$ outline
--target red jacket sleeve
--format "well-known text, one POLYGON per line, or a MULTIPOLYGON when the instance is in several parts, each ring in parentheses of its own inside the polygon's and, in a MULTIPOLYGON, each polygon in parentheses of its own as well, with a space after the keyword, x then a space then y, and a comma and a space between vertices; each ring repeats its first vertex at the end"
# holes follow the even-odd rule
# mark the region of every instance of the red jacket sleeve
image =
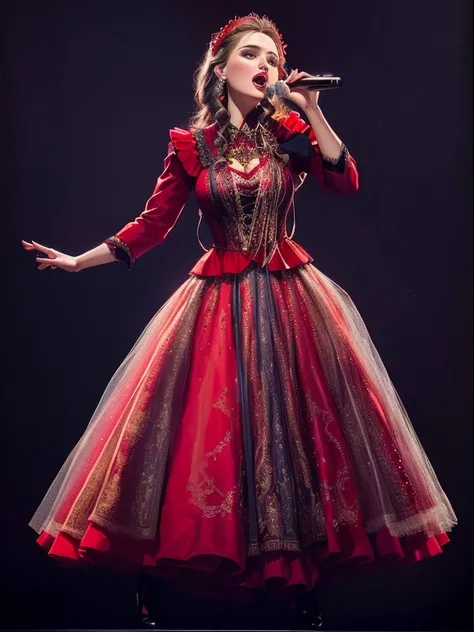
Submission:
POLYGON ((168 148, 168 154, 165 159, 163 171, 158 178, 152 194, 146 203, 144 211, 133 221, 124 226, 120 231, 105 241, 113 255, 119 260, 125 262, 131 270, 136 259, 154 247, 162 243, 177 221, 193 187, 195 179, 186 172, 171 143, 168 148))
POLYGON ((294 109, 289 115, 280 120, 277 134, 284 150, 290 155, 289 166, 292 171, 297 174, 305 173, 316 177, 323 189, 332 192, 346 194, 357 192, 359 186, 359 175, 356 163, 346 147, 342 145, 340 155, 337 160, 330 160, 322 156, 313 131, 310 125, 304 121, 294 109))
POLYGON ((339 158, 335 161, 331 161, 323 157, 317 145, 313 145, 312 155, 300 155, 296 154, 290 157, 290 168, 297 173, 307 173, 316 177, 323 189, 334 193, 347 194, 355 193, 359 188, 359 175, 356 163, 354 159, 350 154, 346 147, 342 145, 339 158))

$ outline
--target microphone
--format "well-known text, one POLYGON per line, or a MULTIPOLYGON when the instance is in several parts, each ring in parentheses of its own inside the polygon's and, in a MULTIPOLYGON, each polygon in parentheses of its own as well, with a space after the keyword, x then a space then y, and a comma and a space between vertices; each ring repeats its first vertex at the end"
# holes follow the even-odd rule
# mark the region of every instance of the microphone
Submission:
POLYGON ((326 74, 301 78, 287 85, 283 80, 278 81, 274 84, 267 86, 266 91, 266 95, 269 99, 276 95, 276 96, 281 98, 285 96, 285 84, 290 88, 304 88, 311 91, 320 91, 333 89, 342 87, 343 83, 341 77, 326 74))

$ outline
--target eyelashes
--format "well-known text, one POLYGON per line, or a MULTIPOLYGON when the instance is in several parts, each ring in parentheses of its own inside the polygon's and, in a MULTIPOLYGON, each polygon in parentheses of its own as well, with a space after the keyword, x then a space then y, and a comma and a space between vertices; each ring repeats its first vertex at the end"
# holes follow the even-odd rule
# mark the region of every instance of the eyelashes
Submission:
MULTIPOLYGON (((276 58, 272 56, 271 58, 270 56, 269 63, 276 67, 278 66, 278 62, 276 58)), ((250 51, 246 51, 248 52, 244 52, 243 55, 245 57, 249 55, 251 55, 254 57, 256 56, 255 53, 254 53, 250 51)))

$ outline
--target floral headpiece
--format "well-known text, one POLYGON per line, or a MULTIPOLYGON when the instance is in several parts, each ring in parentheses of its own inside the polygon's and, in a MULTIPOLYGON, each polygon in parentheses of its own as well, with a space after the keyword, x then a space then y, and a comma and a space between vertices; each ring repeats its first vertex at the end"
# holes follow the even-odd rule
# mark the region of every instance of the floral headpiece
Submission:
POLYGON ((281 34, 273 21, 265 15, 260 16, 255 13, 250 13, 249 15, 242 17, 232 19, 216 33, 213 34, 210 43, 211 50, 213 57, 217 53, 226 37, 240 24, 246 21, 254 19, 264 19, 271 24, 278 36, 280 52, 281 57, 284 58, 287 46, 284 42, 281 34))

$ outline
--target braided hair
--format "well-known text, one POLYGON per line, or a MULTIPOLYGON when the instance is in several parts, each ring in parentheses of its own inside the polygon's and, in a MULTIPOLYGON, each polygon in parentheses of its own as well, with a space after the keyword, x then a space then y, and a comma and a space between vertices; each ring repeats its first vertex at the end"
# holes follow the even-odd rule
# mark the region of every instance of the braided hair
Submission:
MULTIPOLYGON (((210 45, 194 75, 195 97, 196 109, 190 119, 189 125, 190 129, 201 129, 215 122, 217 123, 217 136, 214 143, 218 149, 216 163, 223 161, 228 142, 226 132, 230 122, 230 117, 227 107, 227 92, 226 87, 222 92, 222 84, 215 72, 216 67, 225 65, 231 53, 244 34, 251 32, 261 32, 269 36, 278 45, 279 35, 272 22, 263 18, 245 20, 235 27, 225 39, 214 56, 210 45)), ((260 103, 258 118, 258 123, 265 127, 271 119, 277 120, 289 112, 288 108, 277 97, 265 98, 260 103)), ((286 161, 287 157, 268 147, 268 150, 281 160, 286 161)), ((288 75, 283 69, 283 79, 288 75)), ((265 140, 262 135, 262 143, 265 144, 265 140)))

